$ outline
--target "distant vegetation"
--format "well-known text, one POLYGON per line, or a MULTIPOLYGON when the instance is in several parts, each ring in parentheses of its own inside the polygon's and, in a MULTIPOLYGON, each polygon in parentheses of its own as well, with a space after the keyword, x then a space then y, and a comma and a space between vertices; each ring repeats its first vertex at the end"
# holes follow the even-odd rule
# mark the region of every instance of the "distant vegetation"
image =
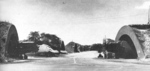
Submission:
POLYGON ((97 43, 90 45, 82 45, 78 43, 72 41, 68 43, 65 48, 68 53, 81 52, 85 51, 89 51, 93 50, 97 51, 102 48, 102 44, 101 43, 97 43))
POLYGON ((60 52, 60 50, 65 50, 65 48, 64 41, 59 38, 61 37, 59 37, 54 34, 44 33, 40 33, 37 31, 31 31, 29 34, 28 38, 25 40, 24 41, 24 42, 28 41, 32 41, 36 44, 40 45, 45 44, 51 47, 52 49, 57 50, 60 52))
POLYGON ((72 41, 67 44, 65 47, 64 42, 64 41, 54 34, 44 33, 40 33, 37 31, 32 31, 30 32, 28 38, 24 41, 32 41, 36 44, 41 45, 41 44, 45 44, 49 45, 52 49, 60 51, 61 50, 66 50, 68 52, 72 52, 70 53, 74 52, 78 52, 87 51, 96 50, 96 51, 102 48, 102 44, 100 43, 95 43, 91 45, 83 45, 72 41))
POLYGON ((46 42, 50 41, 48 42, 53 42, 53 44, 57 43, 59 42, 55 40, 61 40, 59 37, 54 34, 45 33, 41 33, 41 34, 37 31, 31 31, 29 34, 28 38, 26 38, 28 39, 24 41, 29 41, 38 42, 39 41, 46 42))
POLYGON ((30 33, 27 40, 30 41, 31 41, 35 42, 40 40, 40 35, 38 31, 33 31, 35 32, 30 32, 30 33))

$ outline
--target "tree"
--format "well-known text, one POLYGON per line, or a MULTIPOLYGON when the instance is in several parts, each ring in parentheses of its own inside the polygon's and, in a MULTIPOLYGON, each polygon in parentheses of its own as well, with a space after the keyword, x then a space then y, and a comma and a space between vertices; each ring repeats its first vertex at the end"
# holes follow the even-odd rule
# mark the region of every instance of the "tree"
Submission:
POLYGON ((94 43, 91 47, 91 50, 101 50, 102 48, 102 44, 98 43, 95 44, 94 43))
POLYGON ((41 38, 44 38, 46 33, 42 33, 40 34, 41 38))
POLYGON ((62 44, 62 40, 58 37, 57 36, 52 34, 48 34, 42 33, 41 36, 41 41, 45 44, 49 45, 52 49, 60 51, 58 52, 60 53, 61 48, 64 48, 64 41, 62 44))
POLYGON ((38 31, 36 31, 32 32, 34 31, 30 32, 28 39, 28 40, 33 41, 35 42, 39 40, 40 36, 38 31))

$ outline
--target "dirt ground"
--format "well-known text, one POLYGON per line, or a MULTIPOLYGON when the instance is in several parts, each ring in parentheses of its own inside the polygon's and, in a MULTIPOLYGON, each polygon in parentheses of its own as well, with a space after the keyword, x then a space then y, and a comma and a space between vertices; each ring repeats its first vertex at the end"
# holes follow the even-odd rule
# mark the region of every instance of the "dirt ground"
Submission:
POLYGON ((149 71, 150 69, 150 60, 146 59, 148 60, 129 59, 99 59, 97 58, 98 54, 96 51, 89 51, 85 52, 77 53, 67 54, 63 54, 58 57, 45 57, 29 56, 29 59, 27 60, 15 60, 14 62, 8 63, 4 63, 0 64, 0 71, 134 71, 149 71))

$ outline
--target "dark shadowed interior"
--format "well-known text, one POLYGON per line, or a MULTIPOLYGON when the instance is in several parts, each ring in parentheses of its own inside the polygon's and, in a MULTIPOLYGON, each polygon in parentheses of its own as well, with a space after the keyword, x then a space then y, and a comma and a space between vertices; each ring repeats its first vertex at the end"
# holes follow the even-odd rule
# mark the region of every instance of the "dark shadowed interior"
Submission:
POLYGON ((126 53, 124 53, 126 57, 126 58, 133 59, 138 57, 134 44, 130 37, 128 35, 124 35, 118 40, 123 41, 127 42, 123 44, 123 47, 125 47, 124 52, 126 53))

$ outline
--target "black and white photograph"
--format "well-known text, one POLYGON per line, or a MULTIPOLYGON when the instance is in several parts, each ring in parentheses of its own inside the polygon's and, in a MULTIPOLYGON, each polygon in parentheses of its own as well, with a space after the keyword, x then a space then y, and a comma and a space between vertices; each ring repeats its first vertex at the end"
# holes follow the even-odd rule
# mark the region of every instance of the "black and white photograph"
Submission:
POLYGON ((0 0, 0 71, 150 71, 150 0, 0 0))

